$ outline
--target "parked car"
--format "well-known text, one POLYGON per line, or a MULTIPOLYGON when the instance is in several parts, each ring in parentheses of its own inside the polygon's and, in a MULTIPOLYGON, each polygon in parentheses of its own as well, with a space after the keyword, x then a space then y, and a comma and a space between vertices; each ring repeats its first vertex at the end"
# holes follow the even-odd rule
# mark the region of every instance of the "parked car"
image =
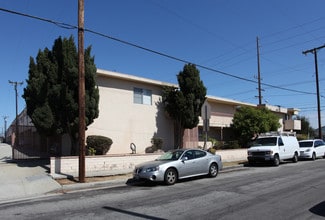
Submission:
POLYGON ((302 158, 315 160, 316 158, 321 157, 325 158, 325 143, 323 140, 319 139, 315 139, 311 140, 305 140, 299 141, 300 149, 300 156, 298 157, 302 158))
POLYGON ((274 166, 278 166, 280 163, 280 161, 287 160, 291 160, 296 163, 298 160, 300 150, 298 141, 295 135, 295 133, 291 132, 270 132, 264 133, 259 135, 257 139, 253 142, 251 147, 247 150, 248 156, 247 158, 250 165, 259 162, 268 162, 273 163, 274 166))
POLYGON ((172 185, 176 183, 180 179, 192 177, 202 175, 208 175, 211 177, 216 177, 223 166, 222 161, 220 155, 215 155, 203 150, 197 149, 178 149, 176 150, 168 151, 155 160, 137 165, 134 170, 133 175, 134 179, 139 180, 139 179, 148 180, 154 182, 163 182, 168 185, 172 185))

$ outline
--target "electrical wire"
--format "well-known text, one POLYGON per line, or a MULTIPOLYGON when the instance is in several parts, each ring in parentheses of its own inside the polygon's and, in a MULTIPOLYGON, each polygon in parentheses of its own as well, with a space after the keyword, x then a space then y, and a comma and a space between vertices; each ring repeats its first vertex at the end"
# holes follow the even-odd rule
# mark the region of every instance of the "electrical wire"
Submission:
POLYGON ((68 29, 78 29, 78 27, 73 25, 68 24, 56 21, 55 21, 48 19, 35 16, 27 14, 14 11, 2 8, 0 8, 1 11, 7 12, 12 14, 16 14, 17 15, 34 19, 50 23, 55 25, 61 28, 68 29))
MULTIPOLYGON (((188 60, 187 60, 170 55, 138 45, 118 38, 114 37, 89 29, 84 28, 84 31, 90 33, 110 39, 114 41, 143 50, 152 53, 171 59, 184 63, 190 63, 195 65, 200 68, 226 76, 234 78, 240 80, 253 83, 256 84, 257 82, 258 81, 242 77, 222 71, 209 67, 207 67, 203 65, 197 64, 188 60)), ((6 9, 0 7, 0 11, 3 11, 9 13, 42 21, 53 24, 61 28, 70 29, 78 29, 78 26, 73 25, 48 19, 35 16, 27 14, 6 9)), ((261 83, 261 85, 267 86, 273 88, 303 94, 316 95, 316 93, 306 92, 298 90, 290 89, 265 83, 261 83)))

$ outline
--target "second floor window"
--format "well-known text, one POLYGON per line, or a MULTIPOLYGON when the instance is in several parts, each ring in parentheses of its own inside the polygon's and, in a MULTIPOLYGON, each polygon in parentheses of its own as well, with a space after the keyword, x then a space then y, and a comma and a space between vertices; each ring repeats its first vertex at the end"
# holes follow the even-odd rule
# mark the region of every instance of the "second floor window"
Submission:
POLYGON ((134 88, 134 103, 139 104, 151 105, 152 103, 152 91, 150 90, 139 88, 134 88))

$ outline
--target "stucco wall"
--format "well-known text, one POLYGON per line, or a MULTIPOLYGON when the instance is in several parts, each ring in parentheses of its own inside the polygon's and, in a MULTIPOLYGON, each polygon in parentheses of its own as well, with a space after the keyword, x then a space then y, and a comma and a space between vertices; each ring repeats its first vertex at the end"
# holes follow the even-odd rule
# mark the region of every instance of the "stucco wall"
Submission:
MULTIPOLYGON (((97 176, 102 176, 122 174, 128 173, 132 172, 135 166, 140 163, 156 159, 161 154, 141 154, 137 155, 115 155, 93 156, 86 156, 85 160, 86 170, 86 177, 97 176)), ((50 162, 50 174, 55 178, 62 178, 68 176, 77 177, 79 173, 79 157, 75 156, 71 157, 51 157, 50 162)))
POLYGON ((173 124, 171 120, 167 118, 160 104, 161 100, 161 88, 160 86, 144 82, 130 81, 125 79, 113 78, 106 76, 99 76, 97 79, 100 93, 99 112, 99 118, 95 119, 94 123, 90 125, 85 135, 101 135, 106 136, 112 139, 113 143, 108 154, 114 154, 130 152, 130 144, 133 143, 137 146, 137 153, 144 153, 146 148, 151 146, 151 138, 156 137, 162 137, 165 150, 173 148, 173 124), (150 105, 134 103, 133 97, 134 87, 150 90, 152 91, 152 104, 150 105))

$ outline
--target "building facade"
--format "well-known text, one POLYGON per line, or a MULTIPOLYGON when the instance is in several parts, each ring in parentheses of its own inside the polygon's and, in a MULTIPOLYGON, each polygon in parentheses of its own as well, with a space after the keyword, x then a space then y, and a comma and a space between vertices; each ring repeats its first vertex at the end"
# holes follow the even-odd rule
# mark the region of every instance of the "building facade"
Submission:
MULTIPOLYGON (((136 153, 144 153, 151 145, 152 138, 161 138, 163 142, 162 150, 167 150, 175 148, 174 141, 174 122, 166 113, 162 104, 162 91, 165 86, 179 87, 178 85, 149 79, 115 72, 98 69, 96 79, 99 90, 100 99, 99 102, 99 116, 88 128, 86 132, 86 136, 93 135, 101 135, 111 138, 113 142, 108 154, 123 154, 132 152, 131 145, 136 146, 136 153)), ((249 106, 258 108, 258 105, 217 97, 207 96, 199 123, 196 128, 184 130, 183 145, 186 148, 205 146, 206 142, 206 134, 213 139, 220 141, 227 141, 236 140, 231 129, 232 119, 237 109, 242 106, 249 106), (206 132, 203 119, 207 116, 209 117, 209 122, 208 131, 206 132)), ((20 138, 21 144, 28 145, 38 145, 37 149, 45 149, 40 146, 47 144, 47 152, 53 151, 52 146, 61 146, 59 150, 54 150, 61 155, 69 155, 70 151, 70 142, 67 134, 60 140, 55 139, 55 143, 48 143, 53 140, 45 140, 34 134, 36 131, 31 125, 25 110, 19 116, 19 121, 27 125, 28 129, 19 129, 26 134, 20 138), (33 137, 30 141, 29 137, 33 137)), ((264 107, 268 108, 278 116, 281 127, 278 131, 300 130, 300 121, 294 119, 294 115, 298 114, 298 110, 285 108, 277 106, 265 105, 264 107)), ((13 122, 9 129, 8 136, 14 136, 14 131, 15 122, 13 122)))
MULTIPOLYGON (((97 69, 97 81, 100 93, 99 112, 99 116, 88 129, 87 135, 101 135, 109 137, 114 141, 108 154, 122 153, 131 152, 130 145, 132 142, 136 145, 138 153, 144 153, 147 148, 151 146, 151 139, 155 137, 163 139, 163 150, 166 150, 175 148, 174 141, 174 122, 165 112, 161 102, 162 90, 164 86, 168 86, 179 87, 177 85, 153 80, 109 71, 97 69)), ((206 102, 209 107, 209 127, 208 136, 219 141, 229 141, 237 139, 235 138, 231 129, 232 120, 237 108, 241 106, 249 106, 257 108, 257 105, 218 97, 207 96, 206 102)), ((277 106, 265 105, 264 107, 268 108, 278 116, 281 126, 278 131, 293 130, 300 130, 300 121, 293 120, 293 116, 298 114, 298 110, 283 108, 277 106)), ((197 128, 185 130, 183 140, 183 146, 187 148, 204 146, 205 141, 204 122, 201 116, 197 128)))
POLYGON ((130 146, 132 143, 137 147, 136 152, 140 153, 144 153, 147 148, 151 146, 151 139, 155 137, 163 139, 163 150, 166 150, 174 145, 173 136, 173 122, 165 113, 161 103, 162 88, 165 86, 172 86, 177 87, 177 85, 162 82, 134 76, 97 69, 97 82, 99 89, 100 96, 99 107, 99 116, 88 128, 86 135, 101 135, 106 136, 112 139, 113 143, 109 152, 113 154, 118 153, 126 153, 131 152, 130 146))

